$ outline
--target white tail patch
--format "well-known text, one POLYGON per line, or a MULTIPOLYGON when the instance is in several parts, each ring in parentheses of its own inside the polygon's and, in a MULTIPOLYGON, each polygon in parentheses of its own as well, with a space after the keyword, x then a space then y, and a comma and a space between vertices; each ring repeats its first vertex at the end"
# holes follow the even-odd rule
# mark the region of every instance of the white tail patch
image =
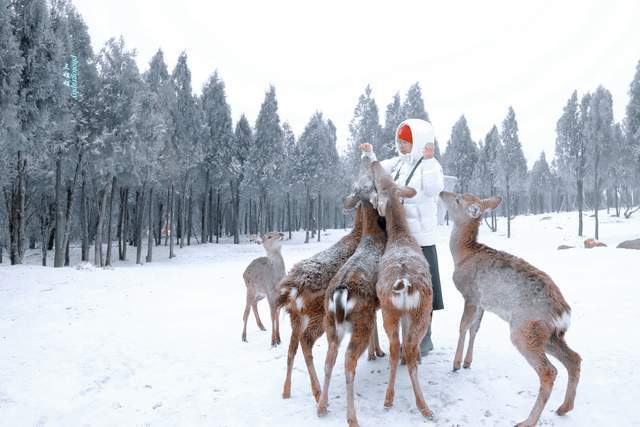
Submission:
POLYGON ((303 309, 304 305, 302 298, 303 297, 297 297, 295 300, 296 307, 298 311, 301 311, 303 309))
POLYGON ((553 322, 554 326, 558 329, 562 331, 566 331, 568 330, 570 326, 571 320, 570 312, 566 311, 559 317, 554 319, 553 322))
MULTIPOLYGON (((355 307, 357 300, 355 297, 353 297, 347 301, 345 305, 345 313, 347 314, 355 307)), ((345 294, 345 300, 346 298, 346 292, 345 294)))
POLYGON ((391 300, 394 306, 398 309, 404 311, 415 309, 420 305, 420 294, 418 291, 408 294, 406 286, 402 291, 398 292, 394 292, 391 297, 391 300))
POLYGON ((338 342, 341 342, 342 339, 346 333, 350 333, 352 328, 352 326, 350 322, 346 321, 345 322, 336 324, 336 334, 338 338, 338 342))
POLYGON ((393 286, 392 289, 395 294, 398 294, 403 292, 407 292, 408 288, 411 287, 411 283, 409 281, 406 277, 402 277, 401 279, 396 280, 396 281, 393 286))
POLYGON ((305 331, 309 323, 309 316, 304 315, 303 317, 302 315, 302 330, 305 331))

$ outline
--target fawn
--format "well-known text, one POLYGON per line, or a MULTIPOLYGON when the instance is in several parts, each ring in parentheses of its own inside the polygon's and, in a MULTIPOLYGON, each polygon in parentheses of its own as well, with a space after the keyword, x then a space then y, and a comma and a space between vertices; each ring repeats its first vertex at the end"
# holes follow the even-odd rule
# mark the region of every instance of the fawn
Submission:
POLYGON ((400 198, 416 196, 416 191, 409 187, 399 187, 377 161, 372 163, 377 191, 375 203, 380 214, 386 218, 387 241, 385 251, 380 260, 376 287, 385 329, 390 341, 390 375, 384 403, 385 408, 389 408, 393 406, 395 381, 400 354, 400 342, 399 329, 402 322, 403 334, 403 353, 408 370, 418 408, 424 417, 430 417, 432 414, 424 399, 418 377, 417 366, 420 355, 419 344, 426 333, 431 321, 431 312, 433 296, 429 266, 420 248, 410 233, 404 210, 400 198))
POLYGON ((558 288, 549 276, 523 260, 507 253, 499 251, 477 242, 478 229, 484 212, 496 208, 503 200, 498 196, 487 199, 481 199, 469 193, 463 195, 449 192, 441 192, 440 196, 447 208, 454 225, 450 239, 450 247, 455 265, 453 280, 466 302, 460 325, 460 334, 453 367, 454 371, 460 368, 466 334, 470 328, 470 339, 463 367, 468 368, 472 362, 474 341, 485 309, 494 313, 510 324, 511 341, 539 375, 540 387, 537 399, 527 419, 517 426, 533 426, 537 424, 541 413, 550 395, 557 372, 545 354, 548 353, 559 359, 568 371, 568 384, 563 404, 557 410, 558 415, 564 415, 573 408, 580 373, 581 357, 567 346, 564 336, 569 326, 571 310, 558 288))
POLYGON ((257 302, 266 297, 270 307, 272 326, 272 336, 271 345, 275 346, 280 343, 279 324, 278 315, 279 311, 276 306, 279 289, 278 284, 285 274, 285 266, 283 258, 281 254, 281 243, 284 238, 284 234, 276 232, 269 232, 262 236, 261 242, 267 253, 267 257, 261 257, 253 260, 245 270, 243 276, 247 290, 246 299, 246 304, 243 319, 244 325, 242 335, 242 341, 246 342, 246 331, 248 318, 250 309, 252 308, 259 328, 264 331, 265 329, 259 317, 257 309, 257 302))
POLYGON ((378 261, 384 250, 386 239, 385 232, 378 222, 379 216, 369 201, 362 201, 363 229, 360 242, 355 252, 333 277, 326 292, 324 325, 329 345, 326 357, 324 384, 318 406, 318 414, 323 415, 327 413, 328 399, 328 390, 340 343, 346 331, 350 331, 351 335, 345 356, 345 370, 347 390, 347 418, 350 427, 358 426, 354 401, 354 380, 357 361, 369 343, 375 327, 376 312, 379 305, 375 287, 377 279, 378 261))

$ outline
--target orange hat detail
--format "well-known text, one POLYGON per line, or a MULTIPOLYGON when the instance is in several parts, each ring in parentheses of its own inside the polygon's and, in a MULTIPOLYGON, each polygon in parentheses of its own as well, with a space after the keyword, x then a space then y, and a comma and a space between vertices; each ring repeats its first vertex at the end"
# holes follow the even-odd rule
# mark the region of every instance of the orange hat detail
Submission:
POLYGON ((409 125, 405 124, 405 125, 401 126, 397 134, 397 139, 403 140, 408 142, 412 144, 413 142, 412 133, 410 128, 409 125))

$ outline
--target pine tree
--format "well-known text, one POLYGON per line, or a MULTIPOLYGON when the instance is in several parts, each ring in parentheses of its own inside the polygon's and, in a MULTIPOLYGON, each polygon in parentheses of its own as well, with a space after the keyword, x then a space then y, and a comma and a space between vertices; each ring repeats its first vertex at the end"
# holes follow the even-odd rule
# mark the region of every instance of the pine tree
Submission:
POLYGON ((605 188, 604 183, 607 176, 606 172, 611 152, 613 117, 611 93, 600 85, 590 100, 586 128, 586 136, 588 157, 593 176, 594 205, 595 223, 595 238, 599 239, 599 211, 602 188, 605 188))
POLYGON ((254 144, 253 132, 249 123, 244 114, 243 114, 236 125, 230 158, 229 157, 231 190, 233 213, 233 221, 232 230, 234 237, 234 243, 239 245, 240 222, 240 186, 242 185, 246 172, 246 164, 254 144))
POLYGON ((374 152, 379 153, 388 153, 388 147, 384 148, 382 137, 382 129, 379 123, 379 118, 378 109, 375 100, 372 96, 372 89, 368 84, 363 95, 360 95, 358 102, 354 110, 353 116, 349 124, 349 130, 350 134, 349 141, 349 146, 347 154, 354 174, 356 173, 361 151, 359 147, 364 143, 372 144, 374 152))
POLYGON ((403 120, 402 104, 399 93, 396 93, 393 97, 392 102, 387 105, 385 115, 385 124, 382 132, 382 136, 378 157, 381 160, 391 158, 397 155, 397 152, 395 142, 395 135, 397 128, 403 120))
POLYGON ((578 207, 578 235, 582 237, 583 227, 583 218, 582 214, 583 208, 584 194, 583 185, 586 169, 587 152, 581 124, 581 117, 583 109, 578 103, 577 92, 574 91, 567 103, 561 116, 557 123, 556 130, 557 135, 556 142, 556 156, 560 164, 561 168, 565 168, 571 171, 571 175, 576 184, 577 191, 576 200, 578 207))
POLYGON ((253 181, 257 187, 260 198, 259 230, 263 233, 272 230, 273 225, 269 213, 274 200, 269 196, 273 187, 281 181, 284 161, 284 146, 283 135, 278 110, 275 87, 271 85, 265 95, 255 126, 255 144, 251 159, 251 164, 253 175, 253 181))
POLYGON ((526 162, 518 134, 518 125, 513 107, 509 107, 507 115, 502 124, 502 130, 501 135, 503 144, 500 153, 500 163, 501 178, 504 188, 504 194, 506 195, 507 233, 507 237, 511 237, 511 224, 512 214, 518 214, 517 206, 512 206, 514 200, 517 204, 518 193, 522 191, 526 181, 527 167, 526 162))
POLYGON ((540 157, 534 164, 530 173, 529 190, 531 204, 534 214, 547 212, 545 201, 551 192, 552 176, 544 151, 540 154, 540 157))
POLYGON ((422 119, 430 122, 428 114, 425 108, 424 100, 423 100, 420 86, 418 81, 409 88, 402 106, 402 119, 422 119))
POLYGON ((624 215, 627 219, 634 213, 640 210, 640 205, 634 209, 633 206, 633 197, 631 197, 631 193, 640 186, 640 60, 636 67, 636 72, 629 88, 629 101, 626 108, 626 114, 623 127, 626 141, 623 157, 628 160, 624 163, 624 167, 627 178, 624 191, 627 206, 624 215))
POLYGON ((456 176, 454 177, 458 178, 457 184, 459 192, 464 192, 468 190, 470 186, 475 166, 478 159, 478 149, 471 136, 464 114, 454 125, 452 129, 451 137, 447 145, 443 158, 445 174, 456 176))

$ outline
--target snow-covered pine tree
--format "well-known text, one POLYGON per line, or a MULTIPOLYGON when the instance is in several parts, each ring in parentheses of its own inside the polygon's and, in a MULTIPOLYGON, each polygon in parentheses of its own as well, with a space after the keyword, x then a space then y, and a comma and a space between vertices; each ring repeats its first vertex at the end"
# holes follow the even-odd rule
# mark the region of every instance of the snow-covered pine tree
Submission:
POLYGON ((399 93, 396 93, 393 97, 392 102, 387 105, 385 113, 385 122, 380 143, 379 153, 377 153, 377 157, 381 160, 387 159, 397 155, 395 141, 395 133, 399 125, 403 120, 402 104, 399 93))
POLYGON ((359 160, 361 155, 360 144, 367 143, 372 144, 374 152, 378 153, 388 149, 383 149, 384 143, 382 137, 382 129, 379 123, 379 115, 377 105, 372 95, 372 89, 368 84, 363 95, 360 95, 351 120, 349 124, 349 143, 347 155, 352 166, 353 174, 357 173, 359 160))
MULTIPOLYGON (((496 195, 498 183, 498 154, 501 146, 500 137, 495 124, 485 137, 484 141, 479 141, 479 153, 472 180, 473 184, 472 190, 483 197, 488 197, 496 195)), ((495 211, 493 209, 490 214, 490 223, 487 223, 492 231, 497 231, 497 220, 495 211)))
POLYGON ((298 185, 298 179, 295 173, 299 154, 297 148, 295 135, 288 122, 285 121, 282 126, 283 132, 283 137, 285 152, 285 158, 284 179, 283 181, 286 192, 285 208, 286 210, 286 229, 291 240, 293 231, 292 217, 295 213, 295 209, 292 205, 292 200, 291 193, 297 189, 298 185))
POLYGON ((552 181, 552 175, 544 151, 542 151, 540 156, 531 169, 529 183, 529 192, 531 208, 534 214, 547 212, 547 205, 546 201, 551 193, 552 181))
POLYGON ((600 85, 591 97, 590 102, 586 127, 588 158, 593 180, 595 227, 594 236, 596 240, 599 239, 599 212, 602 189, 606 187, 607 170, 611 152, 613 119, 612 100, 610 92, 600 85))
POLYGON ((501 180, 504 187, 506 215, 507 217, 507 237, 511 237, 511 223, 512 215, 517 215, 518 211, 517 200, 526 183, 527 167, 526 161, 518 135, 518 125, 513 107, 509 107, 508 113, 502 124, 502 148, 500 151, 499 167, 501 180))
POLYGON ((637 65, 635 74, 629 88, 629 101, 627 105, 623 128, 626 141, 625 145, 624 156, 627 160, 625 165, 625 169, 628 175, 628 180, 624 186, 626 205, 624 215, 627 219, 634 213, 640 210, 640 204, 634 208, 634 206, 640 199, 640 60, 637 65), (634 191, 636 195, 634 198, 634 191))
POLYGON ((243 150, 236 152, 237 147, 234 147, 234 140, 231 110, 227 102, 224 83, 216 71, 209 78, 203 87, 201 101, 201 107, 203 112, 205 135, 205 190, 203 194, 203 206, 205 210, 204 217, 205 221, 204 226, 209 232, 210 242, 214 233, 218 243, 221 232, 221 219, 222 215, 219 197, 222 187, 228 184, 233 187, 232 196, 232 205, 235 201, 233 194, 239 194, 240 186, 246 174, 244 163, 242 159, 242 167, 233 159, 239 154, 245 156, 243 150), (209 206, 206 199, 213 200, 213 190, 211 186, 211 181, 216 183, 217 190, 215 206, 209 206), (211 219, 215 217, 215 224, 211 219))
POLYGON ((586 169, 586 162, 587 158, 586 147, 581 124, 581 108, 578 102, 577 92, 574 90, 565 107, 562 115, 557 122, 556 129, 557 136, 556 141, 556 156, 560 167, 571 171, 571 177, 576 186, 576 201, 578 209, 578 235, 582 237, 583 229, 583 218, 582 214, 584 201, 584 190, 583 186, 586 169))
POLYGON ((411 86, 407 92, 405 99, 402 105, 402 120, 414 118, 415 119, 422 119, 430 122, 429 116, 426 110, 420 86, 418 82, 417 82, 411 86))
POLYGON ((234 221, 232 228, 234 235, 234 243, 239 244, 240 222, 240 199, 241 195, 240 188, 245 176, 247 167, 247 162, 254 145, 254 136, 250 125, 244 113, 236 125, 230 160, 231 168, 231 185, 234 221))
POLYGON ((458 121, 454 124, 449 142, 443 157, 444 169, 445 173, 457 177, 457 191, 462 192, 469 190, 475 166, 478 159, 478 149, 471 137, 466 119, 463 114, 458 121))
POLYGON ((97 214, 97 227, 95 231, 95 265, 104 265, 102 250, 103 223, 106 213, 106 197, 113 175, 117 176, 121 186, 120 217, 118 226, 119 256, 121 260, 126 259, 127 241, 130 235, 128 194, 131 186, 137 185, 137 172, 134 160, 139 138, 137 134, 135 117, 137 98, 141 83, 141 79, 135 59, 135 53, 126 49, 123 37, 117 40, 112 38, 106 42, 97 59, 99 74, 98 108, 97 115, 100 119, 100 133, 87 159, 87 171, 92 180, 91 185, 94 195, 95 210, 97 214))
POLYGON ((282 172, 284 168, 284 147, 283 134, 280 122, 275 88, 272 84, 266 92, 255 126, 255 143, 251 155, 252 182, 257 187, 259 198, 258 228, 262 234, 273 229, 273 222, 271 216, 271 206, 277 199, 274 195, 276 186, 282 178, 282 172))
POLYGON ((175 97, 175 102, 172 109, 173 134, 172 141, 176 162, 180 179, 180 194, 178 199, 176 236, 179 240, 180 248, 184 247, 187 237, 191 232, 186 225, 191 219, 186 217, 188 213, 187 204, 187 195, 190 190, 192 171, 198 166, 203 155, 203 148, 200 144, 200 129, 199 116, 196 97, 193 95, 190 70, 188 65, 186 52, 182 52, 179 57, 171 76, 175 97))

